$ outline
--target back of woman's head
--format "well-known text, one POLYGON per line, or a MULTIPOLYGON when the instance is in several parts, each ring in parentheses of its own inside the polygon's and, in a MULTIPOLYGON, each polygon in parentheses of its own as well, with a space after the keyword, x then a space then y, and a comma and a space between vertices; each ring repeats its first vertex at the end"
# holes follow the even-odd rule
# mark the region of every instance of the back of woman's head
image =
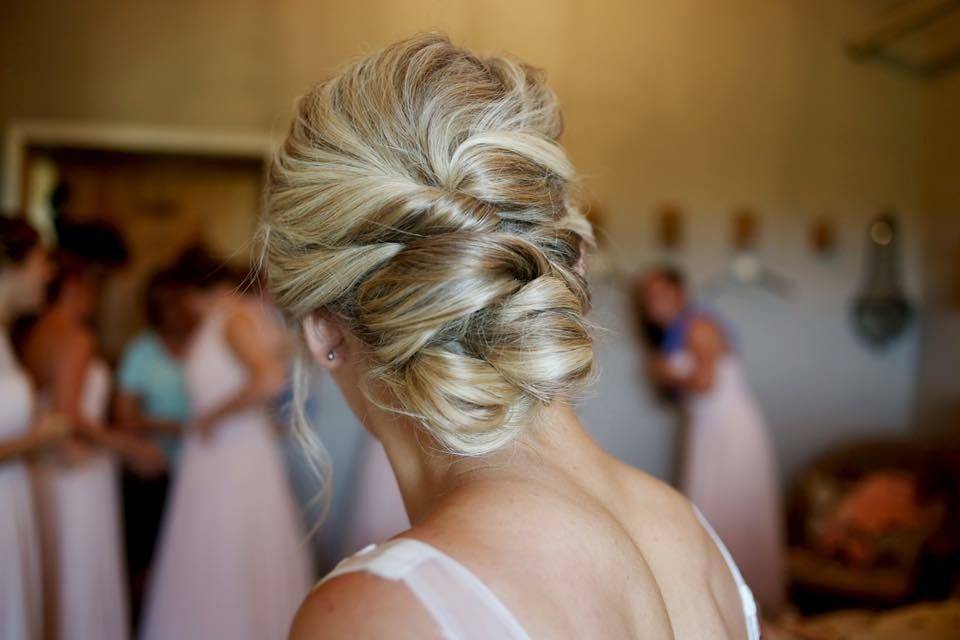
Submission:
POLYGON ((91 222, 58 222, 57 227, 57 247, 53 254, 55 266, 55 276, 48 286, 48 299, 52 301, 59 297, 66 284, 72 280, 85 281, 97 287, 110 272, 125 265, 129 256, 127 243, 120 229, 111 223, 103 221, 91 222))
POLYGON ((172 324, 171 319, 178 314, 182 313, 181 305, 177 304, 179 299, 183 296, 188 283, 182 273, 175 268, 166 268, 157 271, 151 275, 146 284, 144 291, 144 307, 147 323, 151 328, 161 331, 167 330, 172 324))
POLYGON ((563 128, 559 108, 540 71, 504 57, 481 58, 434 34, 402 41, 358 61, 304 96, 285 142, 272 165, 264 230, 269 281, 275 298, 292 321, 323 310, 336 318, 363 344, 371 378, 383 383, 395 399, 392 408, 413 417, 451 452, 476 456, 497 449, 534 421, 540 408, 578 393, 593 373, 592 346, 585 319, 590 297, 580 268, 584 246, 593 242, 590 227, 574 201, 574 170, 557 140, 563 128))
POLYGON ((222 286, 228 286, 235 287, 239 292, 248 276, 218 257, 203 245, 193 245, 184 250, 171 268, 186 288, 196 290, 207 290, 222 286))
POLYGON ((40 238, 36 231, 24 219, 10 215, 0 214, 0 271, 21 265, 35 248, 40 245, 40 238))

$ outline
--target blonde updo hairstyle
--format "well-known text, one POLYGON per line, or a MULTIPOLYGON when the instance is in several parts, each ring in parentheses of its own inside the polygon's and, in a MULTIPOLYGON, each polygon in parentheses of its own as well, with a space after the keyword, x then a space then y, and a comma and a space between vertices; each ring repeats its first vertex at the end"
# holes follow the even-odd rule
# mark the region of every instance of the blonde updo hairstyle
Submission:
POLYGON ((594 372, 592 344, 585 317, 590 295, 580 268, 583 248, 593 242, 590 226, 573 199, 575 172, 558 141, 563 126, 560 111, 541 71, 505 57, 479 57, 434 34, 401 41, 354 63, 301 98, 290 130, 271 167, 264 227, 266 265, 271 291, 288 318, 295 323, 321 310, 332 314, 363 344, 370 377, 383 384, 392 398, 390 409, 412 417, 446 450, 461 455, 482 455, 498 449, 535 421, 539 410, 554 401, 576 396, 594 372))

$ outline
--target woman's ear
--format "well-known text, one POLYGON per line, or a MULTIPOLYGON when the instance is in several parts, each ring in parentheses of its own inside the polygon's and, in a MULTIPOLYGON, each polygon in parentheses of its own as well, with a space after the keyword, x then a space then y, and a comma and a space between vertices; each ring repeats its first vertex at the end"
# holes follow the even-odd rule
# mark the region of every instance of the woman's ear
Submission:
POLYGON ((346 344, 341 327, 327 314, 319 312, 309 316, 302 321, 302 326, 306 342, 314 361, 330 371, 336 368, 346 359, 346 344))

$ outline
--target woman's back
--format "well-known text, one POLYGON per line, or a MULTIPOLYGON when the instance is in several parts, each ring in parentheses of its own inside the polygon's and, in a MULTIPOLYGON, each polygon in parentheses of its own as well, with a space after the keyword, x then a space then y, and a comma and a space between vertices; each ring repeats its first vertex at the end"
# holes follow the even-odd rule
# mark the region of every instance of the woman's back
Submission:
MULTIPOLYGON (((90 328, 57 311, 49 311, 38 319, 27 335, 24 351, 25 364, 38 384, 37 395, 40 404, 61 411, 75 420, 82 420, 90 427, 98 430, 102 428, 110 392, 111 383, 109 370, 97 354, 96 339, 90 328)), ((74 463, 83 461, 94 455, 94 449, 89 443, 74 437, 63 447, 67 458, 56 462, 62 463, 68 460, 74 463)))
MULTIPOLYGON (((39 637, 42 629, 42 599, 38 537, 29 471, 24 461, 13 458, 0 462, 0 568, 0 637, 23 640, 39 637)), ((19 437, 30 428, 34 405, 33 389, 29 380, 17 362, 7 336, 4 332, 0 338, 0 441, 19 437)))
POLYGON ((261 342, 268 332, 251 303, 217 292, 209 313, 199 327, 186 356, 185 367, 193 414, 198 421, 210 420, 208 428, 187 431, 146 600, 141 638, 148 640, 226 638, 245 640, 280 637, 285 633, 312 578, 306 551, 306 538, 286 476, 282 454, 269 412, 270 401, 248 387, 259 375, 231 337, 231 327, 242 327, 247 340, 261 342))
MULTIPOLYGON (((720 549, 685 499, 663 483, 621 463, 592 446, 580 446, 569 466, 540 463, 536 479, 524 472, 513 478, 475 479, 462 489, 451 492, 426 520, 401 536, 419 540, 458 562, 492 592, 530 638, 603 637, 747 638, 751 602, 744 603, 733 574, 720 549)), ((324 581, 302 610, 292 638, 345 637, 391 629, 401 637, 437 634, 439 622, 405 584, 388 582, 372 574, 347 572, 324 581)), ((457 580, 435 576, 434 583, 449 583, 433 590, 456 602, 457 580)), ((478 598, 472 599, 472 617, 490 617, 489 608, 478 598)), ((477 635, 445 636, 471 639, 477 635)))
MULTIPOLYGON (((109 449, 78 441, 72 443, 68 456, 49 459, 37 468, 38 498, 41 525, 44 531, 45 595, 50 605, 49 623, 59 636, 67 639, 93 637, 118 640, 127 637, 128 618, 119 520, 115 459, 109 449)), ((71 395, 63 386, 77 387, 75 412, 68 414, 97 431, 103 430, 110 389, 110 375, 106 364, 90 352, 83 358, 67 351, 74 349, 89 350, 92 337, 83 328, 61 324, 54 317, 41 319, 33 338, 38 370, 48 371, 47 386, 42 392, 40 399, 66 412, 71 408, 62 399, 71 395), (56 370, 62 366, 78 369, 75 377, 56 370), (55 356, 58 350, 66 354, 60 362, 55 356)))

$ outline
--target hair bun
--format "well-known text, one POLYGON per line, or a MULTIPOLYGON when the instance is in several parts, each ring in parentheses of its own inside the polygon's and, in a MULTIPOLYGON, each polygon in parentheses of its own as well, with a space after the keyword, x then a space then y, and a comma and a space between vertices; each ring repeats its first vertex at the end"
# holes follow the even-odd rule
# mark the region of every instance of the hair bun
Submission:
POLYGON ((434 34, 405 40, 362 59, 302 98, 289 134, 272 167, 264 226, 270 286, 285 312, 296 321, 321 308, 338 313, 368 349, 372 376, 386 384, 396 399, 395 410, 414 417, 444 446, 461 455, 482 455, 510 441, 546 404, 577 394, 593 373, 592 345, 585 319, 590 295, 577 267, 583 245, 592 243, 591 229, 572 198, 574 171, 557 139, 563 129, 559 108, 540 71, 503 57, 481 59, 434 34))

